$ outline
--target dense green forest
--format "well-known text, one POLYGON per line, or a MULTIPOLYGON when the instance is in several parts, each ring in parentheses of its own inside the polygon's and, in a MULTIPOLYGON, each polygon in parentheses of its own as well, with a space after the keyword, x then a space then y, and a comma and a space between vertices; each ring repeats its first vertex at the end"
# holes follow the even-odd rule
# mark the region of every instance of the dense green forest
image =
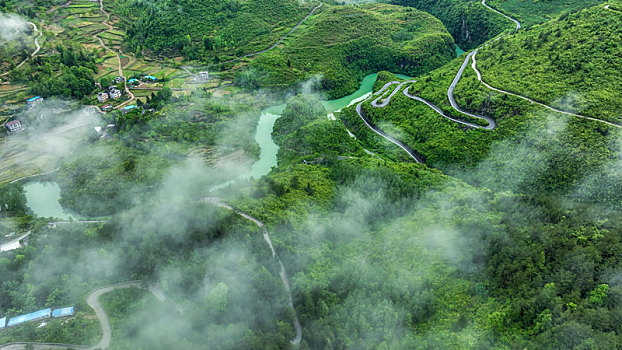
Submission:
POLYGON ((454 56, 454 42, 440 21, 426 13, 403 7, 383 4, 370 4, 359 6, 326 6, 307 26, 299 29, 285 46, 263 54, 251 62, 250 78, 246 72, 238 75, 240 84, 253 86, 286 87, 316 75, 321 77, 317 83, 331 98, 344 96, 356 89, 361 79, 366 75, 384 69, 411 75, 417 75, 445 64, 454 56))
POLYGON ((207 60, 222 61, 268 48, 307 15, 315 4, 296 0, 255 0, 243 1, 229 0, 207 1, 198 0, 186 1, 169 0, 156 2, 149 2, 134 0, 117 0, 105 3, 116 13, 121 16, 128 35, 128 42, 134 52, 137 46, 148 52, 169 55, 182 55, 192 60, 200 59, 207 60))
POLYGON ((487 9, 480 4, 481 0, 390 0, 389 2, 394 4, 413 7, 431 14, 441 20, 445 25, 457 44, 464 50, 470 50, 489 40, 509 27, 510 21, 487 9))
POLYGON ((605 2, 604 0, 547 0, 543 1, 539 0, 488 0, 487 3, 497 9, 519 20, 523 25, 527 26, 548 21, 559 17, 567 13, 576 11, 580 9, 592 6, 605 2))
POLYGON ((605 9, 601 5, 579 12, 564 16, 560 19, 504 38, 481 50, 477 55, 478 67, 482 72, 484 80, 493 86, 512 92, 517 93, 562 109, 593 117, 615 122, 622 121, 622 104, 619 93, 622 88, 622 73, 619 68, 622 64, 622 55, 620 14, 605 9))
POLYGON ((12 82, 27 84, 30 94, 46 97, 59 95, 68 98, 72 97, 80 100, 91 93, 96 88, 93 76, 98 70, 95 61, 96 53, 87 51, 79 45, 70 45, 59 45, 55 47, 55 54, 44 56, 36 56, 30 63, 10 72, 9 77, 12 82))
MULTIPOLYGON (((379 71, 373 90, 400 79, 389 71, 413 75, 408 91, 433 103, 450 116, 475 122, 452 108, 446 94, 466 56, 454 58, 454 41, 470 49, 507 30, 507 35, 480 48, 475 58, 484 81, 495 87, 592 118, 621 123, 622 15, 601 5, 580 11, 577 0, 525 1, 520 16, 532 25, 515 33, 512 24, 474 0, 396 1, 407 7, 384 4, 326 5, 279 47, 222 74, 248 88, 289 86, 317 76, 292 95, 227 86, 227 97, 196 87, 188 90, 163 88, 146 99, 157 111, 95 113, 99 125, 111 125, 103 135, 90 130, 59 162, 59 170, 32 181, 54 180, 61 188, 60 204, 84 216, 100 218, 101 222, 47 224, 55 219, 34 217, 24 189, 25 181, 0 185, 0 242, 31 231, 21 248, 0 253, 0 317, 9 317, 47 307, 75 306, 76 316, 0 329, 0 343, 27 341, 93 345, 101 338, 101 326, 85 300, 94 289, 115 283, 139 280, 134 287, 108 293, 99 298, 112 323, 111 349, 522 349, 622 349, 622 131, 613 125, 559 113, 520 98, 491 90, 479 82, 470 62, 454 92, 457 103, 466 110, 495 119, 494 131, 469 127, 443 117, 424 104, 397 92, 385 108, 374 108, 369 100, 361 105, 369 121, 422 155, 423 165, 364 125, 353 105, 330 115, 313 91, 319 87, 335 97, 355 90, 364 75, 379 71), (279 110, 286 103, 272 131, 278 165, 258 179, 243 178, 261 153, 255 133, 263 124, 260 109, 279 110), (300 344, 295 341, 298 321, 302 332, 300 344), (437 19, 410 6, 430 11, 437 19)), ((127 25, 130 45, 158 55, 182 55, 190 59, 222 61, 263 47, 290 30, 316 3, 292 1, 156 1, 118 0, 106 3, 127 25)), ((11 73, 11 81, 26 84, 29 93, 80 99, 94 90, 97 53, 66 42, 11 73)), ((37 108, 10 110, 34 131, 48 102, 37 108)), ((511 15, 519 1, 499 0, 490 3, 511 15)), ((31 1, 24 11, 35 11, 49 1, 31 1)), ((0 10, 15 6, 15 1, 0 0, 0 10)), ((64 117, 49 117, 53 125, 63 125, 64 117)), ((2 135, 5 148, 14 135, 2 135)))
MULTIPOLYGON (((85 152, 77 152, 66 159, 57 175, 57 180, 62 190, 61 204, 85 216, 97 216, 110 215, 131 207, 136 199, 156 188, 168 168, 191 154, 212 162, 232 154, 249 162, 256 157, 258 150, 252 139, 258 115, 246 102, 228 103, 207 99, 205 93, 197 93, 189 96, 170 99, 163 109, 153 114, 135 112, 124 114, 118 111, 108 120, 116 125, 115 139, 97 142, 97 138, 84 145, 85 152)), ((229 173, 225 172, 214 178, 227 177, 229 173)))

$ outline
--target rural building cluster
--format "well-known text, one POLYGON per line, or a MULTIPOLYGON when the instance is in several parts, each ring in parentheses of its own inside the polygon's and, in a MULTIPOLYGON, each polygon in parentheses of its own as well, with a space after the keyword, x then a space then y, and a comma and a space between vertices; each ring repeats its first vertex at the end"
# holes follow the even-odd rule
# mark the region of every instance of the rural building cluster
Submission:
POLYGON ((7 317, 0 318, 0 330, 10 327, 20 325, 29 322, 50 318, 57 318, 70 316, 74 315, 74 306, 52 310, 49 308, 23 315, 16 316, 11 318, 7 319, 7 317))

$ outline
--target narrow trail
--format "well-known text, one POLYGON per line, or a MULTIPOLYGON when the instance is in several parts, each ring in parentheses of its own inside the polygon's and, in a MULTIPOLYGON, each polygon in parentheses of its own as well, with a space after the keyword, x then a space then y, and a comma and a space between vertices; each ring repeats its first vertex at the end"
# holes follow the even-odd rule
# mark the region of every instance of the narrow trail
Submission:
POLYGON ((35 49, 32 54, 25 59, 15 67, 7 72, 0 74, 0 77, 8 75, 11 70, 20 68, 23 64, 25 64, 28 60, 32 58, 39 52, 41 48, 38 39, 42 36, 43 32, 39 31, 35 23, 31 22, 27 22, 28 24, 32 26, 36 34, 37 34, 34 40, 36 48, 35 49))
POLYGON ((99 0, 100 10, 107 18, 106 20, 102 22, 108 29, 101 32, 93 35, 93 37, 99 41, 101 47, 107 50, 112 52, 117 57, 118 63, 118 72, 119 76, 124 77, 124 88, 126 92, 130 98, 126 101, 116 106, 115 109, 119 109, 123 107, 131 102, 135 100, 135 97, 128 87, 127 80, 123 74, 122 63, 121 58, 119 53, 106 46, 103 40, 99 35, 106 31, 113 30, 113 26, 108 23, 110 19, 110 14, 104 10, 103 4, 103 0, 99 0))
POLYGON ((311 10, 311 12, 305 17, 294 27, 286 34, 278 40, 278 41, 268 48, 257 52, 247 54, 231 60, 225 61, 222 63, 230 63, 235 62, 241 60, 245 58, 252 57, 269 51, 275 48, 279 45, 290 35, 295 31, 310 17, 319 9, 324 5, 321 1, 320 4, 311 10))
POLYGON ((290 341, 293 345, 298 346, 302 339, 302 328, 298 318, 296 310, 293 303, 293 296, 285 267, 281 260, 279 258, 275 250, 270 236, 263 222, 245 213, 238 210, 214 197, 202 199, 203 202, 211 203, 217 206, 231 211, 254 223, 262 232, 264 239, 269 247, 273 257, 276 259, 280 266, 280 277, 284 285, 288 298, 288 306, 293 310, 294 316, 293 326, 296 334, 295 338, 290 341))
POLYGON ((52 6, 52 8, 45 12, 49 14, 50 13, 62 8, 68 7, 71 3, 71 1, 68 1, 68 2, 62 5, 56 6, 52 6))

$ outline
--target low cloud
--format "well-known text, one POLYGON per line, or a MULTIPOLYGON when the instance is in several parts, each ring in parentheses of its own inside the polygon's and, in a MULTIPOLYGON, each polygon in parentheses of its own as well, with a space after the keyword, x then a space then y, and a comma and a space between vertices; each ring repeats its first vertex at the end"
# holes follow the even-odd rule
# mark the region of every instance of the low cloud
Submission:
POLYGON ((20 36, 24 35, 24 31, 29 27, 28 22, 18 15, 14 14, 4 14, 0 13, 0 42, 5 41, 10 41, 18 39, 20 36))

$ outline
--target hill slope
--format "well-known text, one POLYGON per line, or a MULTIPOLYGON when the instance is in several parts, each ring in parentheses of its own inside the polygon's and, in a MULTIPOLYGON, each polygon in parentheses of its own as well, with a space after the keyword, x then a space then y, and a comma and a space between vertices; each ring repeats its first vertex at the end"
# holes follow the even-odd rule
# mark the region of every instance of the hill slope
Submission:
POLYGON ((620 41, 622 37, 621 14, 606 10, 603 6, 596 6, 582 12, 565 16, 560 20, 551 22, 503 39, 491 46, 483 49, 477 54, 477 64, 483 75, 484 80, 493 86, 529 97, 563 109, 577 111, 588 116, 616 122, 622 121, 622 102, 620 94, 622 90, 622 48, 620 41))
POLYGON ((156 2, 149 2, 134 0, 116 0, 109 5, 114 12, 124 18, 130 45, 133 49, 137 47, 170 55, 182 53, 189 59, 224 57, 235 56, 264 49, 287 32, 311 10, 318 3, 302 2, 295 0, 253 0, 243 1, 225 0, 205 1, 197 0, 183 1, 167 0, 156 2))
POLYGON ((481 5, 481 0, 390 0, 391 3, 399 5, 413 7, 431 14, 440 19, 445 25, 459 46, 465 50, 469 50, 474 48, 497 35, 509 27, 510 21, 498 15, 481 5))
POLYGON ((417 75, 443 65, 451 60, 455 54, 453 40, 440 21, 428 14, 409 8, 383 4, 369 4, 358 7, 346 6, 326 6, 291 38, 283 47, 264 54, 251 62, 251 67, 259 71, 259 86, 287 86, 317 74, 322 74, 321 84, 323 89, 328 90, 331 97, 342 96, 356 89, 363 76, 384 69, 411 75, 417 75))

